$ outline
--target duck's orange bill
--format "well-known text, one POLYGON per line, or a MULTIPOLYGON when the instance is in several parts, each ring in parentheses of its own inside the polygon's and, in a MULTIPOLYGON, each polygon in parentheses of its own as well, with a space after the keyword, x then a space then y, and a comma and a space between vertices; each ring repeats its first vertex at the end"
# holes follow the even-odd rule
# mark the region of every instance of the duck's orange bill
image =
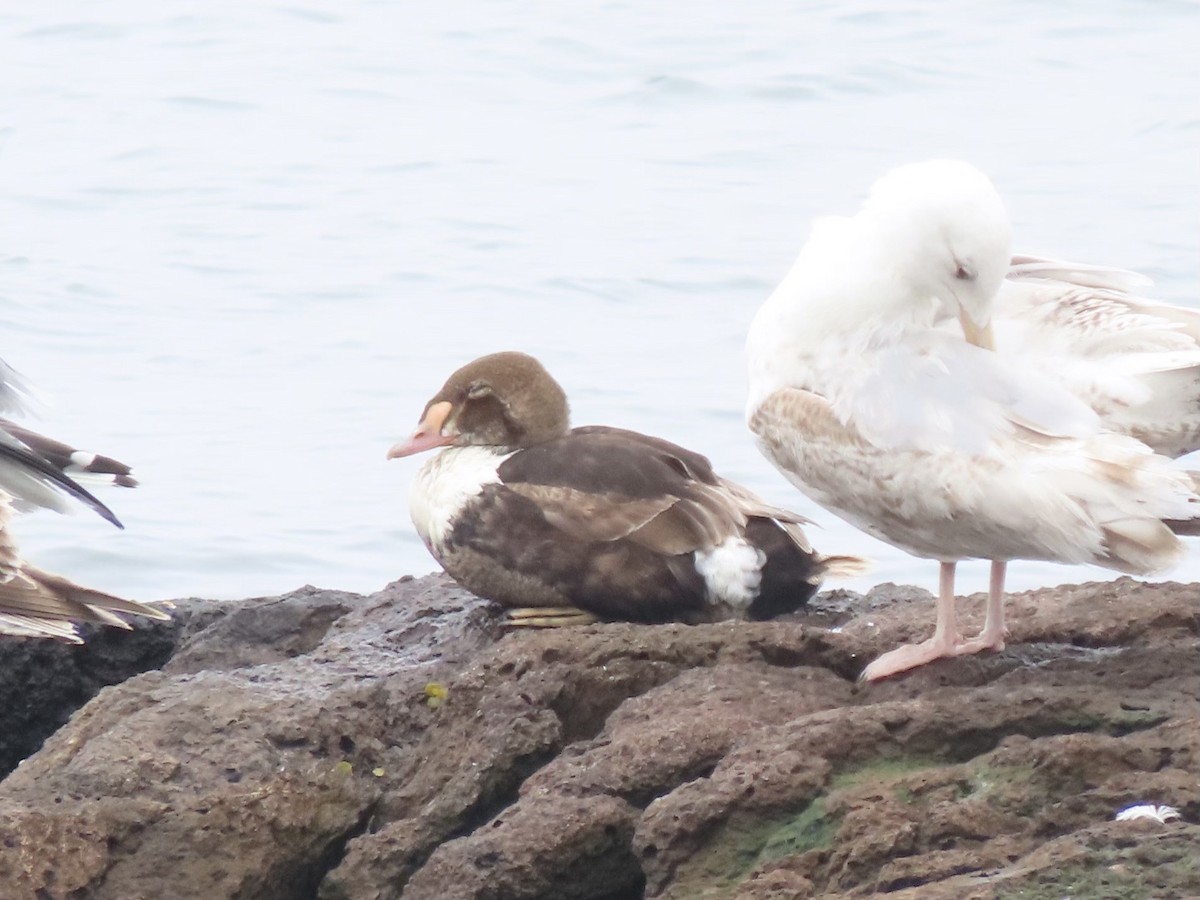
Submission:
POLYGON ((431 405, 427 410, 423 419, 417 428, 407 441, 395 445, 387 452, 387 458, 392 459, 411 455, 451 444, 455 439, 455 435, 446 435, 441 432, 452 409, 452 404, 446 400, 431 405))

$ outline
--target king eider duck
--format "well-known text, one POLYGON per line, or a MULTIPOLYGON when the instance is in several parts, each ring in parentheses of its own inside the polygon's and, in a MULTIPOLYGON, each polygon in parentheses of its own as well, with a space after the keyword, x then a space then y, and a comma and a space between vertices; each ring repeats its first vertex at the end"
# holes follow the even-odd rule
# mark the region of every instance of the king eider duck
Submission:
POLYGON ((1157 573, 1177 561, 1184 549, 1176 533, 1195 533, 1200 507, 1195 478, 1142 441, 1150 440, 1173 455, 1193 442, 1194 410, 1174 433, 1162 407, 1184 407, 1195 392, 1196 346, 1183 319, 1171 325, 1171 311, 1120 293, 1114 270, 1093 270, 1009 255, 1009 218, 988 177, 962 161, 937 160, 898 168, 879 180, 856 216, 820 219, 790 272, 758 312, 746 340, 749 372, 748 424, 766 457, 812 499, 878 539, 941 564, 936 626, 932 638, 887 652, 864 669, 863 678, 877 680, 942 658, 1004 648, 1004 583, 1008 561, 1026 559, 1090 563, 1133 574, 1157 573), (954 590, 955 564, 970 557, 992 561, 984 629, 970 640, 958 634, 954 590), (1025 342, 1007 342, 1000 323, 1005 316, 1026 334, 1025 342), (1068 357, 1045 349, 1055 345, 1072 347, 1068 357))
POLYGON ((857 571, 862 561, 854 557, 824 557, 814 552, 801 529, 804 518, 764 503, 749 491, 714 474, 708 458, 662 439, 622 429, 597 426, 570 429, 568 403, 561 387, 535 358, 519 352, 501 352, 479 358, 454 372, 424 408, 417 431, 387 452, 390 459, 444 447, 419 470, 410 496, 410 511, 415 528, 438 563, 466 589, 509 608, 509 624, 539 626, 582 624, 600 620, 705 622, 733 618, 765 619, 798 609, 811 597, 825 576, 857 571))
MULTIPOLYGON (((73 503, 83 504, 117 527, 123 527, 112 511, 75 480, 73 476, 130 487, 137 485, 128 466, 111 458, 87 452, 29 430, 8 419, 0 417, 0 634, 28 637, 47 637, 74 643, 82 641, 75 624, 88 622, 127 628, 126 614, 164 620, 170 617, 153 607, 78 585, 68 579, 39 569, 22 560, 9 527, 14 511, 45 507, 59 512, 69 512, 73 503)), ((7 414, 22 409, 28 392, 19 376, 0 360, 0 412, 7 414)))

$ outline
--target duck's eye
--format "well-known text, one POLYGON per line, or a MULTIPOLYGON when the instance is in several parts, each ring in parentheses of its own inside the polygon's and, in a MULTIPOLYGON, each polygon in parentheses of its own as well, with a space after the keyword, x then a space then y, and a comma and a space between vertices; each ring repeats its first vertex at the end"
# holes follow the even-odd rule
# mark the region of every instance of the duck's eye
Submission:
POLYGON ((959 280, 971 280, 975 278, 975 272, 970 267, 965 264, 959 263, 955 272, 955 278, 959 280))
POLYGON ((487 383, 481 382, 475 382, 470 385, 467 390, 467 395, 468 399, 479 399, 488 396, 492 394, 492 389, 487 383))

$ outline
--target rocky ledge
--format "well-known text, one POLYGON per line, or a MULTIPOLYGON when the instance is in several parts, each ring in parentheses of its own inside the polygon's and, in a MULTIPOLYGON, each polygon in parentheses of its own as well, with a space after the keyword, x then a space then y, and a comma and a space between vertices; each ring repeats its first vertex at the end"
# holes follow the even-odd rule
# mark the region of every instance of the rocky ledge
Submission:
POLYGON ((885 584, 865 597, 824 593, 805 614, 774 622, 684 626, 599 625, 542 632, 502 633, 495 610, 439 577, 402 580, 369 597, 315 589, 237 603, 179 601, 174 622, 126 633, 104 632, 82 648, 11 639, 0 647, 0 895, 7 898, 277 898, 455 900, 589 900, 735 898, 739 900, 889 896, 900 898, 1174 898, 1200 896, 1200 603, 1196 586, 1140 584, 1129 579, 1021 594, 1010 598, 1011 647, 1001 654, 940 662, 907 677, 867 687, 854 680, 866 660, 929 626, 933 602, 927 593, 885 584), (1139 803, 1170 804, 1179 819, 1114 821, 1115 811, 1139 803))

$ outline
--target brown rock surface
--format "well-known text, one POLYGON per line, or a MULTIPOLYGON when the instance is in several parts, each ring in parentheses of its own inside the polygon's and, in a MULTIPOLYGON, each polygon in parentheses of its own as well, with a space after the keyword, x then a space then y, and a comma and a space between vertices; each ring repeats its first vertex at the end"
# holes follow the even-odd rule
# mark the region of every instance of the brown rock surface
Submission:
POLYGON ((1129 579, 1020 594, 1010 598, 1011 643, 1003 654, 946 661, 883 684, 860 686, 853 677, 875 653, 921 634, 933 619, 929 594, 886 584, 867 595, 825 594, 806 614, 775 622, 680 626, 603 625, 502 635, 492 608, 439 577, 403 580, 370 597, 307 588, 287 596, 233 604, 183 603, 171 628, 102 638, 84 650, 28 641, 0 644, 0 751, 23 755, 81 703, 72 719, 0 784, 0 898, 404 898, 410 900, 623 900, 630 898, 780 900, 887 895, 899 898, 1178 898, 1200 896, 1200 591, 1189 585, 1144 585, 1129 579), (1143 801, 1177 806, 1180 820, 1113 822, 1115 810, 1143 801))

